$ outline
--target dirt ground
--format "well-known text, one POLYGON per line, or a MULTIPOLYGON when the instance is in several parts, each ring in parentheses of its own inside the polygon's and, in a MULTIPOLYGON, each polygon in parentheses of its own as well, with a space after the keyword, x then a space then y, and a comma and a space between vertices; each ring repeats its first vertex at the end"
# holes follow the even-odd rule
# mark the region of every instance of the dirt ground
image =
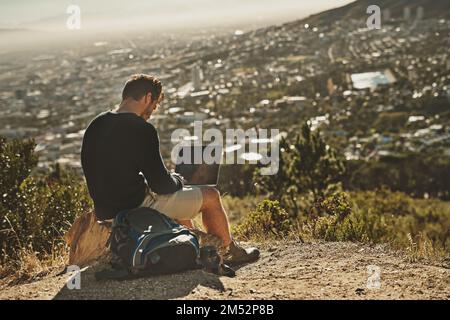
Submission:
POLYGON ((88 269, 81 273, 81 289, 69 290, 65 283, 70 276, 53 274, 31 283, 1 288, 0 299, 450 299, 450 270, 448 265, 430 265, 422 263, 408 263, 405 257, 382 246, 372 246, 350 243, 312 243, 282 242, 260 245, 263 254, 258 262, 240 267, 235 278, 220 277, 198 270, 172 275, 123 281, 111 281, 97 282, 94 278, 92 270, 88 269), (368 287, 368 279, 375 279, 379 274, 379 281, 368 287), (375 275, 372 270, 380 270, 375 275))

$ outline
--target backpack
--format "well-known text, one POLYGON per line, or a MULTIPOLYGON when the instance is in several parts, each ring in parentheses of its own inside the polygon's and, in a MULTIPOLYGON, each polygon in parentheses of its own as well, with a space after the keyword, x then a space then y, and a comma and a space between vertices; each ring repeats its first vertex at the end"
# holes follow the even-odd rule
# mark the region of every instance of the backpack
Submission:
POLYGON ((110 250, 113 256, 112 264, 115 271, 104 271, 96 274, 96 279, 124 279, 145 276, 175 273, 187 270, 201 268, 199 242, 195 234, 185 227, 177 223, 165 215, 151 208, 143 207, 124 211, 117 215, 112 227, 111 235, 109 240, 110 250))

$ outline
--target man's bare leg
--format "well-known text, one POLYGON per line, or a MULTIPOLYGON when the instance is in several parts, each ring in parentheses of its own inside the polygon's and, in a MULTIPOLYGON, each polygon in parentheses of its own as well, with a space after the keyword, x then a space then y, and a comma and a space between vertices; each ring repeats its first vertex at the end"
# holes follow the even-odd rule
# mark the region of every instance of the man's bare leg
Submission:
POLYGON ((202 213, 202 222, 204 226, 207 233, 215 235, 223 241, 224 246, 229 246, 232 241, 228 219, 224 208, 221 201, 220 194, 218 190, 212 187, 202 187, 201 189, 203 197, 203 202, 202 206, 200 210, 202 213))
MULTIPOLYGON (((202 214, 202 221, 206 232, 215 236, 222 240, 223 245, 222 249, 226 250, 223 257, 226 264, 251 262, 257 260, 260 254, 258 248, 242 248, 237 243, 232 240, 228 219, 222 204, 219 191, 212 187, 202 187, 203 202, 200 210, 202 214)), ((188 227, 193 225, 191 220, 182 220, 178 222, 188 227)))

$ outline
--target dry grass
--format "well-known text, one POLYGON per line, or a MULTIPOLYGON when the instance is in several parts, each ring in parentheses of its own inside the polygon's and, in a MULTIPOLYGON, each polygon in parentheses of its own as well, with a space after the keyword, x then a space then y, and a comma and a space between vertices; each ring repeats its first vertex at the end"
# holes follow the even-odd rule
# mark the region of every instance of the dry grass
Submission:
POLYGON ((15 259, 5 259, 6 263, 0 265, 0 288, 34 281, 56 270, 63 268, 68 260, 68 249, 66 246, 54 245, 50 253, 42 254, 36 252, 31 248, 23 248, 17 251, 15 259))
POLYGON ((432 241, 428 237, 422 233, 418 233, 420 234, 414 238, 409 233, 407 236, 409 244, 407 246, 405 251, 409 262, 415 262, 423 260, 428 261, 435 262, 439 262, 444 260, 449 254, 443 249, 433 245, 432 241))

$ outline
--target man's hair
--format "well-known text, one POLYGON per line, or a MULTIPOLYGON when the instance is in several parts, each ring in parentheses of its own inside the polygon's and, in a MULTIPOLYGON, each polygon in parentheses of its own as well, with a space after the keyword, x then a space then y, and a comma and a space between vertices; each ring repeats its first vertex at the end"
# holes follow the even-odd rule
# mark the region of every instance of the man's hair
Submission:
POLYGON ((126 82, 122 92, 122 99, 124 100, 130 97, 136 100, 140 100, 144 96, 150 92, 152 96, 152 102, 156 99, 163 98, 164 94, 162 91, 162 84, 160 80, 156 77, 144 74, 135 74, 130 77, 126 82))

